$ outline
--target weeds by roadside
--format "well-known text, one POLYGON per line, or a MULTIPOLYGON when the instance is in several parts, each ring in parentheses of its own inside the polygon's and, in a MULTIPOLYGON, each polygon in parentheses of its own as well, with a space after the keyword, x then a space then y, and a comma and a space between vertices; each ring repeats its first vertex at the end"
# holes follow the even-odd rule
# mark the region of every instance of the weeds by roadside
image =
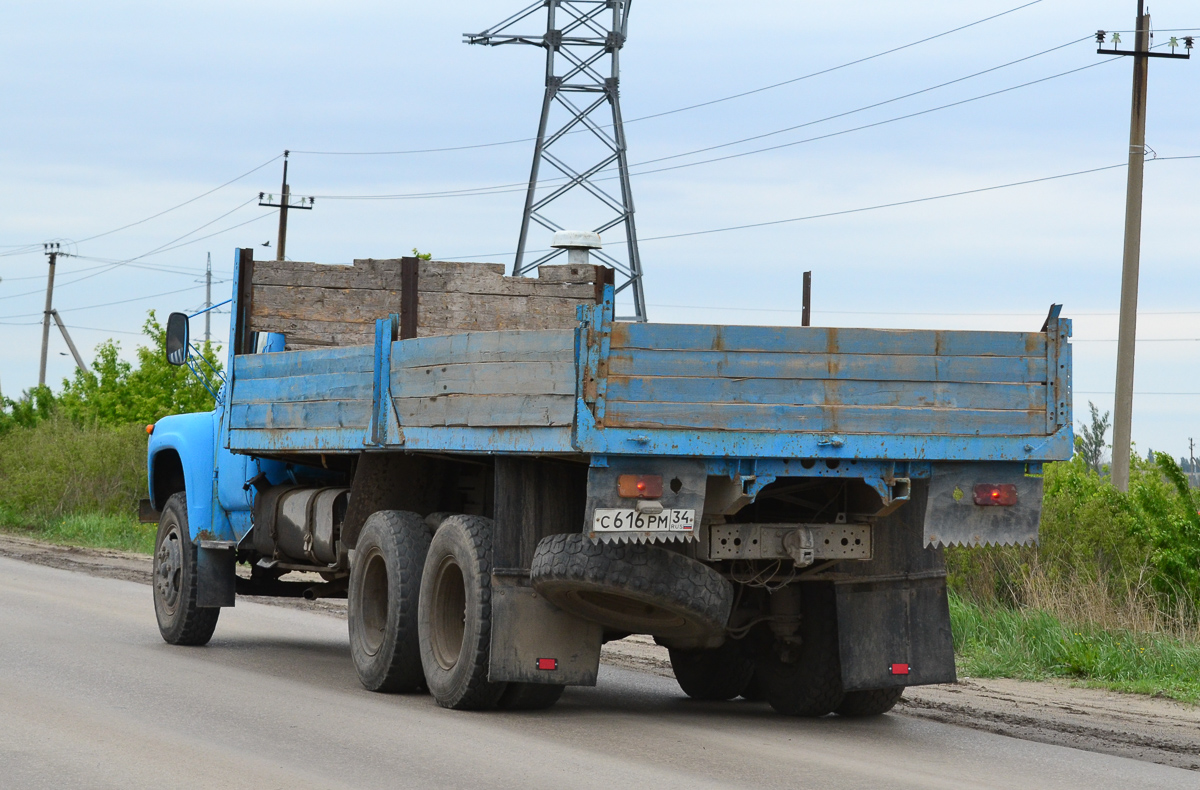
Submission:
POLYGON ((1016 609, 1000 606, 984 606, 951 594, 951 616, 960 676, 1005 677, 1032 680, 1061 677, 1112 690, 1158 695, 1193 703, 1200 702, 1200 642, 1172 635, 1066 623, 1047 611, 1032 608, 1016 609))

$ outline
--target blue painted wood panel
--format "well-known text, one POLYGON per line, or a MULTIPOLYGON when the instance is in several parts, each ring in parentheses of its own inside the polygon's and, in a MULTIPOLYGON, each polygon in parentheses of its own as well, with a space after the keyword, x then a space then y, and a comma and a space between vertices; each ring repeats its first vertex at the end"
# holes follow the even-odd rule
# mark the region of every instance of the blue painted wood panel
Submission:
POLYGON ((613 323, 612 328, 612 348, 634 348, 650 350, 702 350, 735 352, 758 351, 787 353, 886 354, 933 356, 1034 356, 1045 358, 1046 341, 1044 333, 844 328, 736 326, 668 324, 613 323))
POLYGON ((1030 357, 987 357, 797 353, 736 352, 720 351, 653 351, 637 349, 613 349, 608 361, 608 374, 626 376, 673 376, 729 378, 838 379, 851 379, 869 381, 1045 383, 1046 379, 1046 359, 1030 357))
POLYGON ((609 375, 606 401, 663 402, 706 404, 736 403, 762 404, 891 406, 913 408, 939 408, 1045 410, 1047 396, 1046 385, 1038 383, 969 383, 763 378, 719 378, 647 376, 637 377, 609 375))
POLYGON ((955 435, 975 436, 1042 435, 1045 424, 1044 411, 836 406, 823 405, 811 406, 730 403, 699 405, 694 403, 624 402, 608 400, 605 426, 730 431, 787 432, 872 434, 955 435))
POLYGON ((233 403, 230 408, 231 427, 235 429, 248 428, 291 429, 341 428, 356 428, 360 430, 359 441, 361 445, 362 433, 370 421, 371 400, 328 400, 266 403, 233 403))
POLYGON ((281 376, 357 372, 371 372, 373 368, 372 346, 368 345, 350 346, 256 354, 247 354, 234 357, 234 378, 272 378, 281 376))

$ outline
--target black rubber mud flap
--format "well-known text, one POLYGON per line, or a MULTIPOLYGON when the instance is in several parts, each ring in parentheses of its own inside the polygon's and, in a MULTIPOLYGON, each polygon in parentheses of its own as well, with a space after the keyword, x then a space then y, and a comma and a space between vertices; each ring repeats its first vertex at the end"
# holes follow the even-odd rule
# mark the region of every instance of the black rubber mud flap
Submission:
POLYGON ((216 541, 200 541, 196 551, 197 595, 195 604, 199 607, 231 607, 235 605, 236 563, 236 544, 232 542, 216 541))
POLYGON ((955 682, 956 676, 945 579, 924 579, 905 583, 889 582, 836 585, 836 595, 843 688, 847 691, 869 690, 903 686, 955 682))
POLYGON ((843 686, 846 692, 948 682, 956 680, 943 550, 925 548, 923 537, 929 481, 914 481, 910 502, 875 524, 872 561, 843 563, 839 568, 853 577, 837 581, 835 587, 843 686))

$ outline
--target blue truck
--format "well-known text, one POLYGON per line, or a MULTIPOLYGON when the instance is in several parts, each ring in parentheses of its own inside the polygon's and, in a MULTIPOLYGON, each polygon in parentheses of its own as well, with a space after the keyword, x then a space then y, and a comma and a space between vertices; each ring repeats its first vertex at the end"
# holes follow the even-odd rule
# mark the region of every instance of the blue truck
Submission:
MULTIPOLYGON (((254 260, 252 249, 235 255, 228 355, 212 412, 165 417, 154 425, 148 448, 149 491, 143 517, 158 521, 153 599, 161 636, 176 646, 208 643, 221 611, 241 596, 347 597, 351 659, 364 687, 383 692, 429 691, 443 707, 532 709, 552 706, 567 685, 594 685, 603 642, 646 633, 666 648, 683 692, 700 699, 762 698, 782 714, 866 716, 887 712, 909 686, 955 680, 943 546, 1027 543, 1037 539, 1044 464, 1072 455, 1070 323, 1055 305, 1037 332, 946 331, 639 323, 615 319, 613 273, 572 248, 568 264, 541 267, 537 278, 505 277, 501 266, 400 258, 339 265, 254 260)), ((188 335, 188 316, 176 312, 168 321, 167 354, 173 364, 203 365, 188 335)))

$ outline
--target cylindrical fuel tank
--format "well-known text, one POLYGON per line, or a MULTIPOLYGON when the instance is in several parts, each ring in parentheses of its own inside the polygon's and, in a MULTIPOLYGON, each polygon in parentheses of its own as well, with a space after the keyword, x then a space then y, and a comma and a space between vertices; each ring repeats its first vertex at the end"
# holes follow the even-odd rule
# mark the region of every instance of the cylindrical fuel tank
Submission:
POLYGON ((297 561, 328 565, 336 563, 338 559, 337 544, 349 499, 349 488, 341 487, 310 488, 291 486, 274 486, 260 493, 254 507, 254 546, 261 555, 278 559, 289 558, 297 561))

